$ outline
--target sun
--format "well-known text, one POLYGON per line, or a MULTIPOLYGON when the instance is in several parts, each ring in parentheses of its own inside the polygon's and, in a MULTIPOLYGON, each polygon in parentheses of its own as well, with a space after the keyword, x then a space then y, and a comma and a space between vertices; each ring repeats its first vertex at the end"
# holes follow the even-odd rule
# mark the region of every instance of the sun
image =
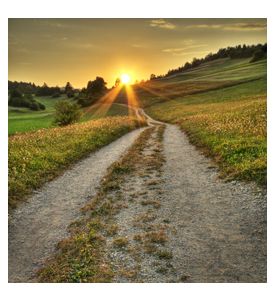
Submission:
POLYGON ((130 76, 127 74, 125 73, 120 76, 121 82, 123 84, 129 84, 131 80, 130 76))

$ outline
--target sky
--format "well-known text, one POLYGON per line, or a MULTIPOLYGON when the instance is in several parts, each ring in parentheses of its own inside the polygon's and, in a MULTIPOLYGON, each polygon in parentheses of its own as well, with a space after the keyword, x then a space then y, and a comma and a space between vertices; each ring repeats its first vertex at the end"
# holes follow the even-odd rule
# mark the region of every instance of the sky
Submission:
POLYGON ((193 59, 203 57, 210 52, 216 52, 219 48, 241 44, 254 44, 266 42, 266 19, 249 19, 244 19, 9 19, 9 80, 32 82, 42 85, 45 81, 49 86, 64 86, 68 80, 76 88, 84 87, 89 80, 94 80, 97 75, 104 78, 109 87, 113 86, 116 78, 125 73, 130 75, 132 81, 144 79, 148 79, 152 73, 157 75, 166 73, 169 69, 176 68, 193 59))

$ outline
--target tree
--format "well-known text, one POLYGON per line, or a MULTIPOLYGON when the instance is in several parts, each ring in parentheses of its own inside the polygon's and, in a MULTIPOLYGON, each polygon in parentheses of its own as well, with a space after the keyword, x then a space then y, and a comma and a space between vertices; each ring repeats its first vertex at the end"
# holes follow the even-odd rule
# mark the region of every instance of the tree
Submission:
POLYGON ((12 90, 10 94, 10 98, 23 98, 23 96, 17 89, 13 89, 15 90, 12 90))
POLYGON ((9 106, 18 107, 29 107, 29 101, 25 99, 24 98, 22 94, 16 89, 15 89, 10 92, 10 95, 8 103, 9 106))
POLYGON ((70 98, 74 96, 74 91, 73 87, 70 82, 67 82, 66 86, 65 87, 65 94, 66 94, 68 98, 70 98))
POLYGON ((26 107, 32 110, 38 111, 39 110, 45 110, 45 106, 34 99, 32 94, 27 94, 23 95, 17 90, 12 90, 10 93, 9 101, 8 104, 9 106, 18 107, 26 107))
POLYGON ((35 101, 36 102, 31 102, 29 106, 30 109, 34 111, 39 111, 40 109, 39 103, 35 101))
POLYGON ((251 62, 255 62, 266 58, 266 53, 262 50, 257 50, 254 54, 251 60, 249 61, 251 62))
POLYGON ((150 80, 152 80, 156 79, 156 75, 155 74, 151 74, 150 76, 150 80))
POLYGON ((97 78, 93 81, 89 81, 87 85, 87 94, 90 95, 96 95, 101 94, 107 90, 106 85, 107 84, 102 77, 95 77, 97 78))
POLYGON ((49 87, 45 82, 42 87, 37 87, 36 96, 51 96, 55 94, 60 93, 60 88, 58 86, 54 87, 49 87))
POLYGON ((55 106, 55 108, 54 123, 60 126, 64 126, 75 123, 79 120, 81 116, 81 112, 78 105, 67 100, 60 100, 55 106))
POLYGON ((118 87, 121 83, 121 79, 119 78, 117 78, 115 82, 115 87, 118 87))

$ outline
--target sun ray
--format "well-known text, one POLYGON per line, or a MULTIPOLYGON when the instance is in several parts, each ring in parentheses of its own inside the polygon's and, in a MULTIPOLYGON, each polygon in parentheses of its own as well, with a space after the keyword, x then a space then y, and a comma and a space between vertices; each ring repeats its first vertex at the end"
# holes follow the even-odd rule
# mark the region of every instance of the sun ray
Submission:
POLYGON ((130 86, 126 86, 126 91, 128 107, 128 111, 130 116, 136 116, 139 122, 143 122, 144 121, 144 117, 141 113, 140 106, 140 102, 137 95, 133 89, 132 86, 128 85, 130 86))
POLYGON ((95 104, 90 106, 86 111, 85 114, 89 113, 93 108, 97 107, 97 108, 93 114, 93 116, 106 116, 107 113, 117 97, 121 90, 122 86, 117 86, 111 90, 106 94, 99 99, 95 104))
POLYGON ((135 114, 131 108, 132 108, 136 109, 140 107, 139 102, 139 101, 136 94, 133 89, 130 85, 126 85, 126 89, 127 101, 129 109, 129 114, 135 114))
POLYGON ((138 87, 151 94, 155 96, 161 97, 162 98, 166 100, 171 100, 171 98, 167 96, 166 96, 163 94, 157 92, 151 88, 147 86, 143 85, 139 85, 138 87))

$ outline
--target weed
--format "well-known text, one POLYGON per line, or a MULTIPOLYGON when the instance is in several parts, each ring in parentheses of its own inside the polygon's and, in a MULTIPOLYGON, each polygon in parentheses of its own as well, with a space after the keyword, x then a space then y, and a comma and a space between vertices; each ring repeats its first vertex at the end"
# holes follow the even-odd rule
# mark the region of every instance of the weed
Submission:
POLYGON ((164 244, 167 240, 167 236, 164 231, 165 230, 157 230, 159 231, 154 231, 148 232, 145 234, 145 238, 149 241, 153 243, 162 244, 164 244))
POLYGON ((125 248, 128 244, 129 242, 127 238, 123 237, 119 237, 113 240, 113 245, 118 248, 125 248))
POLYGON ((165 250, 158 250, 156 254, 159 259, 172 259, 173 256, 171 251, 165 250))
POLYGON ((147 206, 150 205, 157 209, 161 206, 160 201, 154 200, 142 200, 141 203, 143 206, 147 206))

